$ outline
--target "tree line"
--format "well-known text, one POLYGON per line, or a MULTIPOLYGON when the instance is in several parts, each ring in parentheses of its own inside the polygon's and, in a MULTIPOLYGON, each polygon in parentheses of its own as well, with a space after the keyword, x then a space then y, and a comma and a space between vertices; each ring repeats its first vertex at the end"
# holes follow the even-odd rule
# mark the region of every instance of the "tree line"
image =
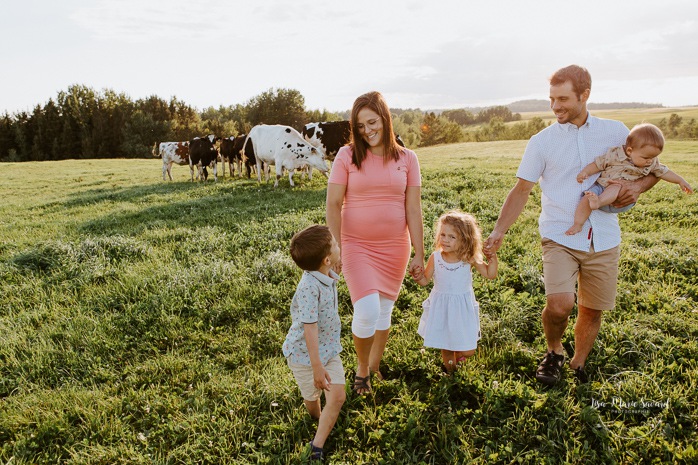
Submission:
POLYGON ((249 131, 254 125, 262 123, 288 125, 298 129, 309 121, 332 121, 342 118, 336 113, 316 110, 306 111, 304 97, 295 89, 272 89, 254 97, 244 104, 207 108, 201 112, 173 96, 169 101, 153 96, 133 101, 125 94, 108 89, 98 92, 83 85, 73 85, 43 105, 36 105, 32 112, 21 112, 11 115, 6 112, 0 119, 0 161, 38 161, 74 158, 137 158, 150 156, 154 145, 163 141, 183 141, 210 134, 227 137, 249 131))
MULTIPOLYGON (((74 158, 135 158, 150 157, 154 144, 164 141, 183 141, 210 134, 226 137, 246 133, 256 124, 284 124, 299 130, 308 122, 349 119, 349 112, 330 112, 326 110, 306 110, 304 96, 295 89, 270 89, 241 104, 198 110, 175 97, 165 100, 155 95, 134 101, 126 94, 107 89, 99 92, 83 85, 73 85, 43 105, 36 105, 32 112, 4 113, 0 118, 0 161, 38 161, 74 158)), ((494 106, 474 112, 466 109, 446 110, 438 114, 417 109, 392 109, 395 132, 399 134, 408 147, 419 147, 460 142, 527 139, 547 126, 541 117, 522 122, 520 113, 513 113, 507 106, 494 106)), ((698 125, 694 119, 685 121, 675 113, 658 124, 667 138, 698 138, 698 125)))
POLYGON ((513 113, 507 106, 495 106, 481 109, 477 114, 465 109, 446 110, 437 115, 435 112, 423 112, 419 110, 397 110, 394 121, 395 131, 399 134, 409 147, 418 147, 461 142, 476 142, 502 140, 518 140, 527 139, 547 126, 542 118, 536 117, 528 121, 521 121, 520 113, 513 113))

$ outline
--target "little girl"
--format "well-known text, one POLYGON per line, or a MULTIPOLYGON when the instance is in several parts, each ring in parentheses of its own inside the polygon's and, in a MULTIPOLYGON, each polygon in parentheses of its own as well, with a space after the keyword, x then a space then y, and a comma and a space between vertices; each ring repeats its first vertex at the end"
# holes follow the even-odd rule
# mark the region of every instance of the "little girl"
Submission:
POLYGON ((423 304, 423 312, 418 329, 418 334, 424 338, 424 346, 440 349, 445 369, 449 373, 453 372, 458 364, 474 354, 480 337, 479 306, 475 298, 472 283, 471 267, 475 268, 481 275, 488 279, 493 279, 497 276, 498 263, 496 253, 488 254, 486 264, 483 259, 481 231, 474 216, 460 212, 452 211, 441 216, 438 220, 434 243, 434 251, 429 258, 425 269, 416 271, 412 276, 419 285, 426 286, 433 276, 434 286, 428 298, 423 304))

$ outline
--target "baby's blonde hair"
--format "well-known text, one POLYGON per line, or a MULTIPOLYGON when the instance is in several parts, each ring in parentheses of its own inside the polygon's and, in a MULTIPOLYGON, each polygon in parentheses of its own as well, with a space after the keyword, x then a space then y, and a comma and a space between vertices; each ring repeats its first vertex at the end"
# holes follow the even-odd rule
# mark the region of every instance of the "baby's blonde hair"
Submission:
POLYGON ((453 227, 459 239, 459 244, 455 251, 457 255, 463 262, 471 264, 482 261, 482 236, 480 228, 475 217, 469 214, 458 211, 450 211, 440 216, 437 221, 434 242, 434 250, 441 250, 440 237, 443 224, 447 224, 453 227))

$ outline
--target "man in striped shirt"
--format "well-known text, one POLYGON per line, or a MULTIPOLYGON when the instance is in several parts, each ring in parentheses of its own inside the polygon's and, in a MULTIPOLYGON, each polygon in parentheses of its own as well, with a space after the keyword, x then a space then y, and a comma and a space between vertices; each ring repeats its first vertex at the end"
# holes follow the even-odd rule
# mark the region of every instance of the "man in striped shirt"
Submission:
MULTIPOLYGON (((568 363, 580 382, 586 382, 587 376, 584 366, 599 331, 603 311, 613 309, 615 303, 619 256, 620 230, 616 214, 595 210, 585 223, 581 233, 570 236, 564 234, 573 220, 575 210, 584 191, 589 190, 598 175, 590 177, 581 184, 575 178, 585 166, 612 147, 624 144, 629 131, 622 122, 592 117, 586 109, 591 87, 591 76, 586 69, 574 64, 556 71, 550 79, 550 104, 557 121, 530 139, 517 172, 517 183, 507 196, 494 229, 485 243, 485 252, 498 250, 508 229, 513 225, 523 210, 535 183, 540 182, 542 211, 538 222, 543 251, 543 265, 546 294, 546 305, 542 313, 542 321, 547 344, 547 351, 536 372, 537 381, 550 386, 559 381, 565 360, 562 338, 577 297, 578 314, 574 329, 575 337, 574 354, 568 363)), ((653 186, 659 180, 651 175, 637 181, 624 183, 615 206, 621 207, 636 201, 639 195, 653 186)))

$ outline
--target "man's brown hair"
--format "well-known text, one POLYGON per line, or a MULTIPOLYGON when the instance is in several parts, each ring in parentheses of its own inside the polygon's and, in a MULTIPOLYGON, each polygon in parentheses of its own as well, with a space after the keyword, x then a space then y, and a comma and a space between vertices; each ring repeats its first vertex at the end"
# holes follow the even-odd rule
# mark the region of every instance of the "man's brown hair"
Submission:
POLYGON ((570 65, 556 71, 549 79, 551 85, 556 86, 561 85, 568 81, 572 82, 573 89, 578 98, 581 98, 582 93, 586 90, 591 88, 591 76, 589 72, 586 68, 576 65, 570 65))

